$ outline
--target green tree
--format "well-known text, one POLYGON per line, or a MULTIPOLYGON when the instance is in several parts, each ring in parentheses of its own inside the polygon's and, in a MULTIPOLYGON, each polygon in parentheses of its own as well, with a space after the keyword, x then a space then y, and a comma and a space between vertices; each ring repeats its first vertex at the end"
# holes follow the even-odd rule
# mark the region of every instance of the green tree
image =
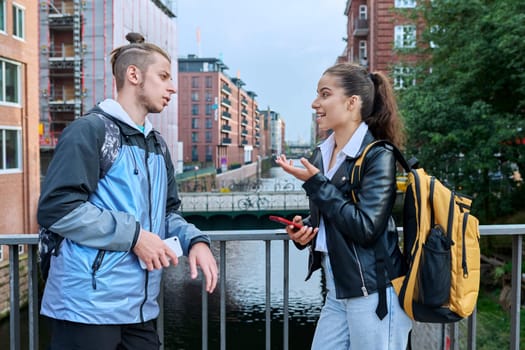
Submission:
POLYGON ((482 222, 490 222, 503 215, 512 213, 521 202, 514 199, 525 197, 525 184, 520 187, 509 177, 512 173, 510 168, 517 163, 523 175, 525 171, 525 146, 517 141, 525 139, 525 0, 434 0, 423 3, 416 14, 425 20, 426 28, 417 47, 422 47, 419 57, 428 57, 415 63, 414 70, 416 84, 400 92, 400 104, 407 128, 407 153, 415 155, 426 169, 462 192, 475 196, 474 211, 482 222))

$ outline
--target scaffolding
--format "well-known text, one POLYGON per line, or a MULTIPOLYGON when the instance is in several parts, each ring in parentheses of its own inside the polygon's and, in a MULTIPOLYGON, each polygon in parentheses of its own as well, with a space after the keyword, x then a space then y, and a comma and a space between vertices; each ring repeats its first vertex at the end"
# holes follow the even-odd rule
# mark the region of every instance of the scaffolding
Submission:
POLYGON ((40 130, 40 149, 54 149, 60 134, 65 127, 71 122, 82 115, 82 94, 83 90, 82 67, 83 58, 82 41, 82 20, 83 0, 49 0, 40 2, 40 40, 41 44, 40 65, 41 69, 40 80, 41 93, 40 104, 41 117, 40 130))

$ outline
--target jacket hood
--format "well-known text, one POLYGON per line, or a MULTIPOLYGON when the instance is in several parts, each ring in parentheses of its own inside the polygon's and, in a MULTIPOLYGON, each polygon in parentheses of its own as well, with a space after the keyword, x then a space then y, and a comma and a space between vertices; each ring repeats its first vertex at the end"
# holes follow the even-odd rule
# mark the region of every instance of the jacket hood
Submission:
MULTIPOLYGON (((118 102, 112 99, 106 99, 97 105, 105 112, 133 128, 142 132, 140 129, 131 118, 128 114, 118 102)), ((146 116, 144 127, 144 134, 147 135, 152 131, 153 127, 151 123, 146 116)))

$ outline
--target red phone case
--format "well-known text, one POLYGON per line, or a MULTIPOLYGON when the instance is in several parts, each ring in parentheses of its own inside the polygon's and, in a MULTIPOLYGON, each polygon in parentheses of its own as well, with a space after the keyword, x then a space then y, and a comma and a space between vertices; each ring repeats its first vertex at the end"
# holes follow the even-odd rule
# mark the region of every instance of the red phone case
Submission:
POLYGON ((275 221, 281 223, 285 225, 293 225, 295 228, 300 229, 302 226, 287 219, 279 216, 270 215, 269 218, 270 220, 275 221))

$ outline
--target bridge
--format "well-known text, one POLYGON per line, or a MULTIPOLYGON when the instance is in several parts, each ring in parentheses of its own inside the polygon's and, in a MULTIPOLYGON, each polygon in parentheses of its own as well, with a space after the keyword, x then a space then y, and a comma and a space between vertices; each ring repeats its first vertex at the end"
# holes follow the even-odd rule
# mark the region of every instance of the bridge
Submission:
POLYGON ((213 192, 193 193, 185 192, 180 194, 181 202, 181 211, 186 220, 205 230, 230 229, 282 228, 282 225, 267 220, 269 215, 278 215, 291 218, 295 215, 305 216, 308 212, 308 198, 304 191, 272 191, 264 190, 262 191, 236 192, 213 192))

